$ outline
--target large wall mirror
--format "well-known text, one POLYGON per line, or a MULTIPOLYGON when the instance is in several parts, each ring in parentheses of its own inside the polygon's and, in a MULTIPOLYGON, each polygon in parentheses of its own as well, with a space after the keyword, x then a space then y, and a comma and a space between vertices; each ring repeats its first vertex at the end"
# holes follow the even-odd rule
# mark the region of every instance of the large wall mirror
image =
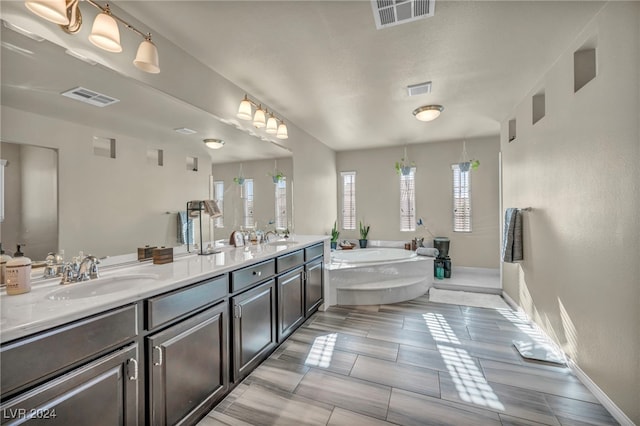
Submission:
MULTIPOLYGON (((29 37, 2 25, 2 142, 0 158, 8 161, 5 178, 20 167, 23 178, 20 185, 7 188, 4 197, 5 219, 0 226, 0 236, 5 249, 13 252, 15 243, 26 243, 25 254, 36 260, 43 259, 49 251, 65 250, 67 258, 81 251, 99 256, 110 256, 135 252, 137 248, 147 244, 173 246, 180 244, 177 217, 191 199, 223 198, 224 221, 215 228, 215 239, 227 239, 232 231, 246 225, 246 192, 234 181, 242 167, 245 178, 253 180, 252 214, 260 230, 293 225, 293 153, 285 147, 246 131, 163 91, 94 62, 78 59, 56 43, 29 37), (111 106, 99 107, 65 97, 60 94, 78 86, 118 99, 111 106), (202 141, 206 138, 219 138, 227 142, 221 150, 208 149, 202 141), (281 171, 286 184, 278 199, 278 184, 271 179, 281 171), (46 218, 48 228, 34 227, 29 215, 46 218), (27 183, 38 180, 39 192, 35 194, 26 189, 27 183), (173 130, 184 127, 197 130, 197 134, 185 135, 173 130), (23 151, 29 160, 20 163, 12 156, 23 151), (215 190, 223 181, 222 198, 215 190), (286 200, 284 207, 281 202, 283 190, 286 200)), ((3 19, 12 16, 3 12, 3 19)))

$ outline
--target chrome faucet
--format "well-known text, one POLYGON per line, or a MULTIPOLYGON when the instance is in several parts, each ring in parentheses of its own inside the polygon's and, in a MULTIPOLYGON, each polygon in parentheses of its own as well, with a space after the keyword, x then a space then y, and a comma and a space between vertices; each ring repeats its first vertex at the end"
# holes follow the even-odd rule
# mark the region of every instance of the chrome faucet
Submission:
POLYGON ((277 239, 278 235, 275 231, 271 230, 268 230, 270 231, 265 232, 263 237, 264 241, 265 242, 269 242, 269 235, 272 234, 273 234, 277 239))
POLYGON ((66 284, 84 281, 91 279, 95 279, 99 277, 98 265, 100 262, 95 256, 89 255, 80 260, 76 258, 73 262, 65 263, 62 269, 62 278, 60 284, 66 284))

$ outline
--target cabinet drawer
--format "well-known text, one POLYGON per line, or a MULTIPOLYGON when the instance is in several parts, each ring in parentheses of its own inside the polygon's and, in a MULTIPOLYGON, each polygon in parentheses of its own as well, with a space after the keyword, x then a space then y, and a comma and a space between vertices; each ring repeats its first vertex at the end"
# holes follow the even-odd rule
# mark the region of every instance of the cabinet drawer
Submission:
POLYGON ((138 334, 137 319, 137 305, 131 305, 48 331, 34 336, 10 343, 1 348, 1 386, 3 395, 7 395, 21 388, 32 385, 62 371, 66 368, 104 351, 122 345, 133 338, 138 334))
POLYGON ((304 249, 305 261, 309 261, 313 259, 322 255, 324 251, 324 244, 320 243, 304 249))
POLYGON ((269 261, 261 263, 235 271, 231 273, 231 291, 234 292, 247 288, 274 275, 275 271, 275 260, 269 260, 269 261))
POLYGON ((300 250, 286 255, 280 256, 276 259, 276 268, 277 274, 293 268, 300 265, 304 264, 304 254, 302 250, 300 250))
POLYGON ((189 287, 177 290, 173 292, 152 298, 146 301, 146 328, 150 330, 203 307, 213 303, 227 296, 228 285, 227 284, 227 275, 223 275, 189 287))

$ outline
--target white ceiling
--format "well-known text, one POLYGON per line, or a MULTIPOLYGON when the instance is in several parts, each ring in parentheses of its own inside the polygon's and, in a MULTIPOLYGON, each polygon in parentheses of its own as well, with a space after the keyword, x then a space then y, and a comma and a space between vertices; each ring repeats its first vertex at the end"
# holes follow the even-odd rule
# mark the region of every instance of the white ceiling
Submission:
POLYGON ((243 90, 297 127, 282 145, 295 150, 296 131, 305 131, 335 150, 344 150, 499 135, 499 125, 604 4, 596 1, 437 1, 433 17, 377 31, 370 1, 267 1, 115 1, 111 7, 129 14, 140 29, 152 32, 160 54, 161 74, 156 76, 139 72, 130 64, 139 40, 124 29, 120 29, 126 53, 116 55, 105 53, 86 42, 94 9, 81 1, 85 23, 81 34, 72 37, 26 11, 22 1, 2 2, 2 18, 17 23, 45 36, 53 42, 37 43, 4 28, 2 32, 2 104, 123 132, 141 138, 181 142, 186 139, 199 144, 204 136, 231 140, 224 149, 211 154, 214 162, 291 155, 269 143, 256 145, 263 135, 234 118, 243 90), (97 112, 54 95, 76 86, 83 86, 119 98, 123 101, 97 112), (430 123, 419 122, 411 115, 416 106, 440 103, 446 108, 440 118, 430 123), (215 71, 231 82, 215 92, 206 92, 216 79, 198 77, 198 67, 215 71), (432 80, 433 93, 410 98, 406 95, 406 85, 432 80), (66 46, 94 57, 101 65, 91 67, 67 56, 60 46, 66 46), (199 129, 199 134, 186 137, 173 133, 172 128, 183 126, 199 129), (6 47, 8 42, 37 52, 36 56, 22 55, 6 47), (185 54, 192 56, 187 68, 185 54))
POLYGON ((499 122, 507 118, 517 104, 602 6, 601 1, 437 1, 433 17, 377 31, 370 1, 142 1, 116 2, 119 6, 193 56, 333 149, 340 150, 455 139, 499 134, 499 122), (411 115, 414 108, 426 104, 442 104, 446 109, 438 120, 428 123, 419 122, 411 115), (406 95, 406 85, 433 80, 433 93, 410 98, 406 95))

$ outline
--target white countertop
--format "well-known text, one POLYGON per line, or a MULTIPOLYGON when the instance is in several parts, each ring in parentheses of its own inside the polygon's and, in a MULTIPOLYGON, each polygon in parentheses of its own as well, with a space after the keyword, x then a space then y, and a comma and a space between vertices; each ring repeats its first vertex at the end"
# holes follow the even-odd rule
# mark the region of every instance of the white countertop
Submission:
POLYGON ((33 285, 31 292, 19 295, 7 296, 4 290, 0 294, 0 342, 6 342, 95 314, 189 285, 264 260, 320 242, 329 240, 328 236, 294 235, 285 245, 263 244, 237 248, 224 248, 221 253, 203 256, 192 254, 174 258, 172 263, 158 265, 148 262, 130 266, 101 271, 100 276, 97 280, 70 284, 63 286, 59 284, 60 278, 45 280, 33 285), (95 285, 101 280, 109 281, 113 277, 121 277, 126 275, 154 277, 152 280, 136 281, 136 286, 124 290, 96 296, 64 300, 53 300, 48 297, 53 293, 72 286, 95 285))

